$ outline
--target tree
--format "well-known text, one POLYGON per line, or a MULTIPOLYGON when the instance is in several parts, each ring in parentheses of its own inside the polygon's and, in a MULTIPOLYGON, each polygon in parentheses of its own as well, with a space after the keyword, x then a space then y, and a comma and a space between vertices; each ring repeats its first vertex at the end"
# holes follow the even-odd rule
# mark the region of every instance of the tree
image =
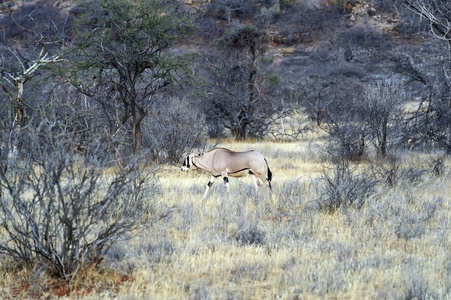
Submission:
MULTIPOLYGON (((428 22, 430 29, 430 33, 436 38, 448 42, 448 50, 451 57, 451 17, 450 13, 451 9, 451 2, 444 0, 396 0, 400 3, 428 22)), ((450 56, 445 67, 445 74, 448 81, 451 81, 450 56)))
POLYGON ((437 38, 448 42, 451 47, 451 16, 449 13, 451 10, 451 2, 444 0, 396 0, 400 3, 409 9, 429 22, 431 33, 437 38))
POLYGON ((421 81, 426 85, 426 91, 422 96, 422 100, 418 110, 413 117, 411 123, 415 126, 414 131, 417 136, 427 144, 444 149, 451 153, 451 96, 451 17, 450 13, 451 9, 451 2, 444 0, 397 0, 397 2, 412 11, 429 24, 430 32, 437 39, 446 42, 447 46, 448 55, 443 62, 443 67, 440 71, 428 76, 421 81))
POLYGON ((11 103, 15 103, 15 116, 11 122, 11 127, 18 130, 22 124, 24 116, 24 108, 23 101, 24 87, 25 83, 31 79, 40 68, 50 64, 61 62, 62 58, 58 55, 49 56, 44 44, 41 45, 41 50, 36 58, 32 60, 25 58, 18 49, 5 48, 3 49, 8 51, 17 59, 17 63, 20 67, 16 70, 8 70, 3 63, 1 66, 1 85, 4 92, 10 97, 11 103))
POLYGON ((312 114, 316 120, 318 126, 329 134, 331 141, 329 145, 329 152, 334 156, 339 156, 348 159, 360 159, 365 153, 369 140, 369 131, 368 116, 362 104, 365 87, 360 81, 340 76, 339 80, 327 83, 322 87, 318 93, 315 105, 312 105, 312 114))
POLYGON ((360 82, 348 81, 344 87, 343 81, 338 85, 334 84, 327 86, 319 96, 318 103, 323 109, 322 122, 318 125, 329 134, 332 142, 329 146, 329 152, 335 156, 341 156, 350 159, 360 159, 365 153, 369 145, 373 144, 378 154, 383 157, 387 156, 391 147, 401 140, 402 134, 400 127, 404 120, 401 105, 405 99, 405 94, 401 86, 387 80, 363 86, 360 82))
POLYGON ((401 136, 400 131, 400 125, 405 117, 403 117, 403 112, 400 105, 405 101, 406 96, 401 86, 389 81, 378 81, 374 84, 365 87, 363 107, 367 114, 367 120, 369 127, 369 134, 372 141, 376 148, 378 154, 384 157, 387 155, 390 148, 395 142, 399 140, 401 136))
POLYGON ((25 99, 25 88, 27 83, 43 77, 41 70, 63 61, 63 51, 61 45, 65 44, 67 21, 59 11, 50 5, 44 4, 39 9, 33 4, 22 7, 12 11, 9 3, 5 2, 3 8, 7 14, 0 21, 0 26, 7 29, 0 39, 0 86, 9 104, 2 107, 8 107, 6 119, 10 128, 8 145, 10 149, 9 156, 13 157, 17 151, 17 141, 20 134, 20 129, 24 124, 24 120, 26 113, 25 107, 30 105, 31 100, 25 99), (52 14, 52 19, 48 16, 52 14))
POLYGON ((180 9, 176 1, 144 0, 135 1, 129 0, 90 0, 80 3, 80 19, 77 23, 77 32, 73 47, 74 63, 72 70, 71 81, 81 92, 95 100, 101 102, 106 112, 114 121, 111 125, 113 134, 128 124, 131 129, 133 150, 136 155, 140 151, 143 135, 141 125, 149 110, 149 106, 162 90, 172 84, 190 80, 191 75, 188 65, 187 56, 170 54, 171 46, 181 38, 186 38, 194 26, 189 14, 180 9))
POLYGON ((288 113, 289 109, 282 105, 282 100, 276 101, 266 91, 269 85, 268 81, 265 77, 261 65, 261 59, 265 50, 263 42, 264 34, 254 26, 246 25, 233 26, 219 41, 218 46, 221 54, 214 57, 209 55, 209 70, 212 82, 211 89, 208 90, 205 108, 208 120, 217 125, 229 129, 233 137, 238 140, 243 140, 248 136, 261 137, 268 132, 270 125, 280 116, 288 113))
POLYGON ((204 114, 186 99, 179 99, 174 97, 156 102, 149 110, 150 117, 143 121, 143 128, 147 134, 143 140, 143 146, 149 148, 148 152, 153 160, 165 161, 179 165, 180 159, 187 151, 191 151, 190 146, 200 147, 205 144, 207 137, 207 133, 202 131, 206 122, 204 114))

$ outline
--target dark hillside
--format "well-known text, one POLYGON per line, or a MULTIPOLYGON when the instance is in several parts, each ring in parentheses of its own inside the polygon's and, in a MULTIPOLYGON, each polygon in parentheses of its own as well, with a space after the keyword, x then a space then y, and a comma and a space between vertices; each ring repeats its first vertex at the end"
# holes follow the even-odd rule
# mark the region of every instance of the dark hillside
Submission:
MULTIPOLYGON (((213 51, 216 46, 216 40, 236 22, 251 23, 264 31, 267 50, 266 57, 280 73, 287 75, 287 80, 292 81, 305 71, 311 73, 316 69, 320 76, 342 74, 348 77, 357 77, 365 81, 397 73, 402 54, 406 56, 417 55, 423 51, 430 54, 435 53, 441 49, 434 49, 435 43, 430 41, 422 32, 421 23, 396 14, 393 6, 382 0, 366 0, 348 1, 340 6, 334 2, 314 0, 290 4, 286 1, 251 1, 245 7, 237 1, 226 1, 232 7, 225 8, 217 1, 186 1, 186 5, 192 8, 199 27, 195 45, 213 51), (297 76, 288 76, 287 72, 291 74, 296 71, 297 76)), ((54 28, 69 30, 71 25, 68 20, 77 10, 77 0, 44 0, 10 1, 5 0, 0 8, 3 12, 0 22, 4 44, 22 43, 27 35, 42 35, 45 26, 50 32, 52 23, 54 28)), ((434 64, 433 58, 441 59, 442 55, 429 55, 430 64, 434 64)))

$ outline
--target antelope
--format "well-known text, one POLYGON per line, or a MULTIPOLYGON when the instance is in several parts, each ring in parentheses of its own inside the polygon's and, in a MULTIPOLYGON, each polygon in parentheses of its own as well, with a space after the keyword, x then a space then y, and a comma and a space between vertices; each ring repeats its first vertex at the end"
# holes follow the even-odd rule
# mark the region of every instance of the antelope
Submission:
POLYGON ((211 177, 206 187, 202 200, 206 199, 209 190, 212 185, 219 176, 222 177, 227 190, 230 196, 229 182, 228 177, 241 177, 247 174, 251 174, 256 190, 257 191, 260 184, 259 179, 268 186, 272 190, 271 186, 272 174, 265 158, 260 152, 251 150, 246 152, 235 152, 225 148, 215 148, 215 149, 205 152, 189 154, 185 159, 181 168, 182 171, 188 171, 191 165, 204 170, 211 174, 211 177), (265 175, 265 171, 267 171, 267 176, 265 175))

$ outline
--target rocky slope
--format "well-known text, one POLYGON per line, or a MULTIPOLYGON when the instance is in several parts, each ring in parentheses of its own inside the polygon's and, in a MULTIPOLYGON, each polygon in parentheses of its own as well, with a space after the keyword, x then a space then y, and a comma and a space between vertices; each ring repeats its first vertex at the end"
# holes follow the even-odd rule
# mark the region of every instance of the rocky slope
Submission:
MULTIPOLYGON (((336 2, 329 0, 313 0, 303 1, 302 7, 294 9, 281 9, 281 4, 279 0, 257 1, 257 13, 247 21, 263 23, 267 37, 267 61, 272 61, 270 68, 281 77, 281 81, 289 83, 290 88, 295 88, 302 76, 332 76, 336 73, 344 73, 362 80, 384 76, 393 71, 397 64, 389 56, 395 56, 396 49, 405 49, 399 51, 408 53, 412 49, 414 55, 427 55, 422 42, 406 49, 406 44, 411 42, 399 33, 399 17, 386 8, 375 5, 376 1, 366 0, 350 0, 344 3, 339 14, 336 7, 331 8, 336 2)), ((0 10, 4 17, 22 7, 30 7, 34 8, 29 12, 31 19, 39 9, 57 9, 67 15, 77 4, 79 0, 9 0, 0 5, 0 10)), ((211 4, 209 0, 184 0, 185 4, 193 9, 197 18, 204 13, 211 4)), ((196 45, 201 50, 210 47, 219 30, 209 35, 199 35, 200 42, 188 48, 195 50, 196 45)), ((218 28, 225 26, 232 21, 210 17, 210 22, 216 22, 218 28)), ((4 26, 3 31, 9 30, 4 26)))

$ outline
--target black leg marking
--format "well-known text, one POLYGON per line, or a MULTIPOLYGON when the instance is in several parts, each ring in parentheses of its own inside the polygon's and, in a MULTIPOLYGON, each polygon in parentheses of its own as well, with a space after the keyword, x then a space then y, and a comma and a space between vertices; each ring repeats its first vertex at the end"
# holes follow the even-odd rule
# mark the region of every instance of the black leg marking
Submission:
POLYGON ((229 182, 228 177, 224 177, 223 181, 224 179, 224 184, 227 184, 229 182))

